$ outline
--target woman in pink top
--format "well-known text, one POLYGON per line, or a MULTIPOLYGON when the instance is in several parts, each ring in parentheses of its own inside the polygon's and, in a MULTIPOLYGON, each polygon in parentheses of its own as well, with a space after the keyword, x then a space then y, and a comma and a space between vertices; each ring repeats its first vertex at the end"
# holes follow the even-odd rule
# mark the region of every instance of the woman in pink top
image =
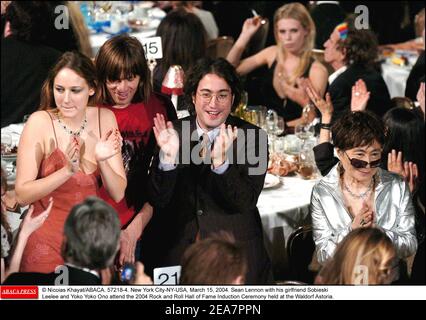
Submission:
POLYGON ((20 139, 17 160, 17 174, 15 188, 17 199, 21 205, 34 204, 34 216, 46 209, 50 196, 54 201, 53 207, 43 226, 30 236, 22 258, 21 271, 49 273, 54 271, 56 266, 62 264, 61 249, 64 222, 73 206, 83 201, 87 196, 96 195, 102 184, 115 202, 123 198, 127 183, 120 151, 122 139, 117 128, 117 124, 113 113, 106 109, 88 106, 93 102, 96 86, 96 75, 93 63, 88 57, 76 52, 68 52, 63 54, 57 63, 50 72, 42 88, 41 110, 32 114, 26 124, 20 139))

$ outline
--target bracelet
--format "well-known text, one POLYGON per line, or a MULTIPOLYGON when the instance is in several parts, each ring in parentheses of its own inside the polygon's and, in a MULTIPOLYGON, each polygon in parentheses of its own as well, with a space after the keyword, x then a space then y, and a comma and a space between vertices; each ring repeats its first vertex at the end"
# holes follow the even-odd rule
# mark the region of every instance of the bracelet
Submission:
POLYGON ((324 124, 326 123, 321 123, 320 126, 321 129, 330 130, 331 130, 331 125, 330 123, 324 124))

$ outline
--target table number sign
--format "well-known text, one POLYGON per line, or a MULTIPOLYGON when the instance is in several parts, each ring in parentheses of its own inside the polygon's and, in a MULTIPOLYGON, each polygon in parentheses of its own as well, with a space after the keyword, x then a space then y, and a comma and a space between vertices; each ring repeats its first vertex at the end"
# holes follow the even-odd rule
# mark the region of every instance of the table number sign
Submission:
POLYGON ((179 283, 181 272, 181 266, 173 266, 169 267, 155 268, 153 272, 153 278, 154 285, 178 285, 179 283))
POLYGON ((154 59, 161 59, 163 56, 162 48, 161 37, 149 37, 151 38, 146 38, 140 39, 141 42, 143 46, 145 52, 145 56, 147 60, 154 59))

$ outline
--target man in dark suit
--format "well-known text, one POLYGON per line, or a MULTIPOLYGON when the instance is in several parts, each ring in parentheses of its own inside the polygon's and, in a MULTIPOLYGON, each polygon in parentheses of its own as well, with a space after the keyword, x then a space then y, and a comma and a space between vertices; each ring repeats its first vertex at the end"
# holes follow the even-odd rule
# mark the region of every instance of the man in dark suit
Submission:
POLYGON ((358 79, 362 79, 366 84, 367 88, 370 93, 370 98, 366 108, 381 117, 390 109, 391 105, 389 91, 380 73, 375 70, 374 66, 377 56, 377 43, 373 34, 368 30, 363 29, 358 30, 345 23, 336 27, 330 37, 325 43, 324 60, 332 66, 335 71, 329 78, 329 90, 334 108, 333 121, 341 116, 344 111, 350 109, 350 101, 352 94, 352 87, 358 79))
POLYGON ((64 241, 62 247, 62 255, 66 265, 58 266, 54 272, 48 274, 38 273, 14 273, 9 276, 3 284, 12 285, 101 285, 101 279, 99 270, 110 267, 119 248, 120 230, 121 225, 116 212, 113 208, 103 201, 95 197, 89 197, 82 203, 74 206, 64 225, 64 241))
POLYGON ((267 135, 262 129, 229 114, 240 102, 242 88, 241 83, 232 65, 224 59, 203 59, 196 64, 191 72, 187 75, 184 87, 186 97, 191 109, 195 109, 195 115, 166 124, 163 117, 159 115, 155 120, 154 133, 160 149, 155 156, 151 167, 150 192, 151 202, 155 209, 154 215, 143 236, 142 258, 149 274, 151 268, 179 265, 185 249, 198 240, 220 231, 226 231, 232 234, 245 251, 248 261, 248 270, 245 283, 252 284, 272 283, 272 276, 269 258, 264 247, 261 221, 256 204, 263 185, 267 167, 267 135))

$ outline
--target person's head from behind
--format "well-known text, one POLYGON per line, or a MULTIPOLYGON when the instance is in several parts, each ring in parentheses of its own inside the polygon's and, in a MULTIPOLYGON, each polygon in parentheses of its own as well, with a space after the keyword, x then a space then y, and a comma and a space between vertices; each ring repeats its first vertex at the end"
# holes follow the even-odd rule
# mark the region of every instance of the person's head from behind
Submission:
POLYGON ((386 130, 386 141, 383 148, 383 155, 386 160, 389 152, 393 150, 402 151, 403 161, 410 161, 416 163, 419 168, 419 173, 424 177, 423 167, 424 169, 425 153, 425 148, 423 142, 425 131, 425 125, 421 116, 416 113, 416 109, 412 110, 400 107, 395 107, 386 112, 383 119, 386 130))
POLYGON ((185 72, 192 66, 195 61, 205 56, 207 45, 207 36, 201 21, 195 14, 188 12, 183 9, 177 9, 170 12, 161 22, 157 30, 156 35, 162 37, 163 57, 159 62, 157 69, 160 75, 162 81, 168 69, 172 65, 180 65, 185 72))
POLYGON ((382 148, 385 141, 385 131, 383 123, 376 115, 368 111, 360 111, 356 112, 347 112, 332 125, 332 138, 343 170, 341 173, 345 172, 351 178, 361 182, 369 182, 376 173, 381 163, 382 148))
POLYGON ((210 130, 219 126, 226 121, 229 114, 236 109, 241 100, 242 88, 242 83, 236 72, 234 67, 226 60, 222 58, 217 59, 203 58, 198 61, 191 69, 185 79, 184 89, 185 97, 190 111, 196 113, 198 123, 204 130, 210 130))
POLYGON ((120 228, 120 223, 117 213, 113 208, 103 201, 95 197, 88 197, 85 201, 73 207, 70 214, 65 222, 64 229, 64 239, 62 247, 62 254, 64 261, 79 267, 87 268, 92 270, 97 269, 103 269, 111 266, 119 248, 120 228))
POLYGON ((85 112, 87 105, 93 104, 97 85, 97 81, 95 69, 92 61, 86 56, 78 52, 65 52, 59 59, 49 72, 42 88, 41 95, 40 109, 52 109, 56 108, 61 113, 63 117, 72 117, 79 113, 85 112))
POLYGON ((275 12, 274 19, 274 33, 276 42, 280 49, 296 55, 310 55, 311 51, 314 47, 314 43, 316 31, 315 25, 308 11, 304 5, 295 2, 293 3, 287 4, 281 7, 275 12))
POLYGON ((50 10, 48 2, 40 1, 11 1, 6 10, 5 17, 6 20, 9 24, 11 33, 14 38, 31 43, 39 43, 43 41, 48 33, 50 21, 50 10))
POLYGON ((182 258, 182 271, 180 280, 180 284, 202 284, 206 285, 235 284, 244 284, 247 270, 247 264, 246 257, 242 249, 235 241, 233 236, 225 232, 221 232, 199 241, 187 248, 182 258))
POLYGON ((378 43, 376 37, 370 30, 364 29, 356 29, 349 20, 337 26, 331 34, 329 39, 324 44, 324 61, 332 65, 335 69, 340 67, 354 64, 366 67, 371 67, 375 62, 378 55, 378 43))
POLYGON ((322 284, 351 284, 378 285, 389 284, 398 279, 398 261, 396 251, 391 241, 384 232, 376 228, 358 228, 347 235, 338 245, 333 256, 326 264, 320 272, 319 276, 322 284))
POLYGON ((147 102, 152 91, 150 71, 145 56, 144 50, 142 44, 134 37, 126 35, 119 35, 110 39, 104 43, 96 55, 95 62, 97 72, 100 86, 99 95, 99 99, 100 103, 111 105, 117 105, 121 107, 125 107, 131 103, 143 102, 147 102))

